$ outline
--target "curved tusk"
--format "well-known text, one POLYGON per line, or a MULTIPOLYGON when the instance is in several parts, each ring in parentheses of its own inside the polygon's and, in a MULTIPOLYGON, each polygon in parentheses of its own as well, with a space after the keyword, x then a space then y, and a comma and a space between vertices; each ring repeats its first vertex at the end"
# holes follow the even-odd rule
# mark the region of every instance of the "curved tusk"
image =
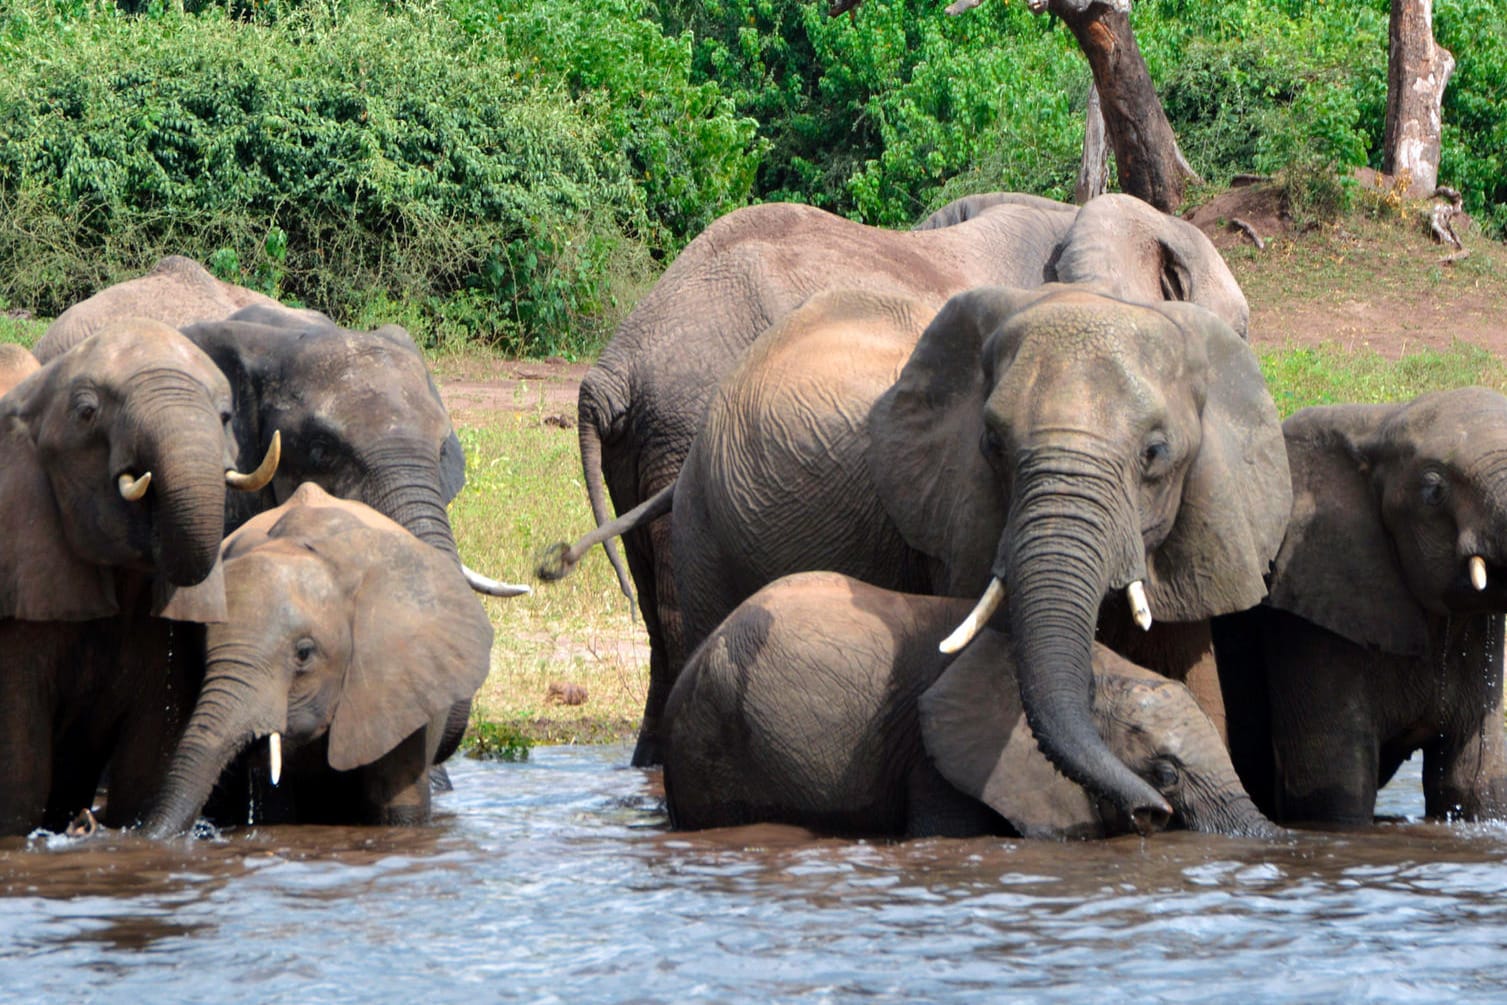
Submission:
POLYGON ((226 470, 225 479, 228 486, 239 490, 249 492, 259 491, 271 482, 280 461, 280 430, 275 430, 266 453, 260 465, 251 473, 243 474, 232 469, 226 470))
POLYGON ((998 577, 994 577, 973 609, 959 626, 945 639, 939 644, 939 651, 945 654, 956 653, 965 647, 976 635, 1001 604, 1005 593, 1004 583, 998 577))
POLYGON ((280 733, 273 731, 268 736, 269 755, 270 765, 269 773, 271 785, 276 787, 279 783, 282 772, 282 750, 280 733))
POLYGON ((462 568, 467 582, 474 591, 482 594, 499 597, 511 597, 532 593, 530 586, 505 583, 485 576, 476 572, 463 564, 462 568))
POLYGON ((1143 631, 1149 630, 1153 622, 1152 615, 1146 595, 1143 581, 1137 580, 1129 584, 1126 589, 1126 597, 1129 604, 1134 621, 1143 631))
POLYGON ((1484 591, 1487 585, 1487 568, 1484 559, 1479 555, 1473 555, 1469 560, 1469 575, 1471 584, 1476 591, 1484 591))
POLYGON ((153 476, 149 470, 139 478, 135 478, 128 473, 123 473, 118 477, 117 484, 121 497, 129 502, 138 502, 145 496, 153 476))

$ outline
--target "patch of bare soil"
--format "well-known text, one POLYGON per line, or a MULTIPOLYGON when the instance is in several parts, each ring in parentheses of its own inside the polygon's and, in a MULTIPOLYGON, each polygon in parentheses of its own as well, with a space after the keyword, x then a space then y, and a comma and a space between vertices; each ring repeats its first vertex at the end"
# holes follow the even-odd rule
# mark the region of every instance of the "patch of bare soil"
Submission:
POLYGON ((513 361, 477 356, 443 361, 436 366, 436 382, 454 421, 459 424, 484 424, 489 413, 537 413, 544 424, 574 429, 576 423, 578 386, 591 364, 554 357, 542 360, 513 361))

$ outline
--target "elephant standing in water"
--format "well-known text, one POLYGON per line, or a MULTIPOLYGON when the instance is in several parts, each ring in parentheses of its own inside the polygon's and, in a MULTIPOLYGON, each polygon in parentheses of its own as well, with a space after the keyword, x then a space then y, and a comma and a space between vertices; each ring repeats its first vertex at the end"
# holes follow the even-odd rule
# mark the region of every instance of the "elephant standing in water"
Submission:
POLYGON ((0 508, 6 527, 0 538, 0 834, 19 834, 40 826, 58 830, 77 812, 90 806, 107 761, 112 772, 106 821, 123 825, 137 818, 160 774, 184 704, 191 700, 198 683, 174 650, 197 623, 223 619, 225 602, 218 561, 227 486, 253 492, 270 480, 276 449, 251 477, 236 473, 229 384, 210 359, 176 331, 154 322, 133 320, 111 325, 35 372, 0 399, 0 508))
MULTIPOLYGON (((768 326, 820 291, 842 288, 898 293, 938 301, 969 288, 996 283, 1029 288, 1051 281, 1099 283, 1109 292, 1140 301, 1185 300, 1205 305, 1243 334, 1249 317, 1244 296, 1214 246, 1194 227, 1127 195, 1103 195, 1080 208, 1030 196, 1000 195, 967 199, 966 212, 941 211, 926 229, 902 232, 864 226, 808 206, 775 203, 749 207, 724 216, 691 242, 624 322, 580 385, 578 413, 583 472, 592 511, 599 527, 609 519, 607 494, 619 513, 627 512, 673 484, 718 383, 768 326)), ((634 764, 657 762, 656 714, 686 653, 675 590, 668 521, 657 519, 624 536, 624 545, 651 646, 650 693, 634 764)), ((620 565, 619 580, 630 590, 620 565)))
POLYGON ((818 296, 769 332, 721 387, 673 489, 675 571, 688 643, 695 646, 746 597, 783 574, 820 569, 842 572, 899 591, 985 598, 969 624, 987 623, 1009 584, 1007 615, 1027 717, 1047 756, 1070 778, 1137 815, 1166 813, 1164 800, 1108 752, 1092 721, 1090 651, 1096 637, 1133 661, 1181 681, 1197 667, 1210 674, 1199 700, 1219 705, 1218 683, 1207 666, 1208 617, 1254 606, 1265 594, 1264 574, 1277 549, 1291 504, 1287 467, 1278 417, 1251 348, 1214 314, 1187 303, 1135 304, 1056 283, 1031 291, 983 288, 952 297, 915 341, 907 319, 926 310, 901 297, 845 292, 818 296))
MULTIPOLYGON (((487 615, 455 564, 395 523, 361 504, 332 498, 310 482, 295 490, 288 502, 249 521, 223 542, 227 620, 205 627, 203 685, 145 829, 155 837, 186 831, 205 807, 217 780, 240 752, 264 739, 270 783, 249 808, 239 796, 217 807, 219 822, 245 822, 250 808, 259 822, 412 824, 427 822, 430 814, 429 770, 443 741, 450 709, 469 700, 486 677, 493 633, 487 615)), ((250 786, 228 786, 243 795, 250 786)))
MULTIPOLYGON (((836 834, 901 836, 999 834, 1063 838, 1096 837, 1131 831, 1134 823, 1056 772, 1039 751, 1024 714, 1015 680, 1017 659, 1006 637, 987 627, 960 655, 942 655, 937 643, 968 611, 968 600, 897 594, 833 573, 804 573, 773 582, 738 607, 693 655, 667 701, 664 774, 667 805, 673 826, 690 829, 778 821, 836 834)), ((1244 792, 1217 731, 1182 685, 1135 666, 1096 643, 1091 654, 1093 719, 1114 753, 1168 801, 1174 823, 1199 831, 1256 837, 1279 835, 1244 792)))
POLYGON ((1503 721, 1503 613, 1507 611, 1507 398, 1491 390, 1469 388, 1425 394, 1406 404, 1320 406, 1299 411, 1284 423, 1293 488, 1293 510, 1263 606, 1214 622, 1219 671, 1230 710, 1229 737, 1236 766, 1259 805, 1281 820, 1349 825, 1371 822, 1377 791, 1414 752, 1422 749, 1425 808, 1429 817, 1480 819, 1507 816, 1507 755, 1503 721))

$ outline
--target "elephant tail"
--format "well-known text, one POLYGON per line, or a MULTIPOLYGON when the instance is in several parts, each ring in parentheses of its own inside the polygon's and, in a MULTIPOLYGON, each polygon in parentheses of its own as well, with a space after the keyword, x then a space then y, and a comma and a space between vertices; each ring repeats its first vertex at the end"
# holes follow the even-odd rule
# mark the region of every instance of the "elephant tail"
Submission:
POLYGON ((598 514, 599 527, 572 544, 559 542, 546 548, 537 563, 536 572, 540 579, 549 582, 561 579, 568 575, 583 556, 596 544, 601 543, 613 559, 624 592, 631 600, 632 594, 623 571, 617 564, 617 555, 609 546, 612 539, 647 524, 672 510, 676 483, 672 482, 645 501, 611 522, 601 523, 604 514, 598 514))
MULTIPOLYGON (((583 469, 583 475, 594 520, 599 529, 609 522, 610 516, 602 467, 602 450, 601 433, 594 422, 578 422, 580 451, 583 469)), ((608 537, 600 541, 617 578, 621 591, 631 602, 633 591, 623 557, 608 537)), ((544 562, 558 560, 567 554, 558 543, 546 551, 539 568, 540 578, 550 581, 562 578, 579 559, 579 554, 566 565, 562 564, 550 566, 556 575, 546 575, 544 562)))

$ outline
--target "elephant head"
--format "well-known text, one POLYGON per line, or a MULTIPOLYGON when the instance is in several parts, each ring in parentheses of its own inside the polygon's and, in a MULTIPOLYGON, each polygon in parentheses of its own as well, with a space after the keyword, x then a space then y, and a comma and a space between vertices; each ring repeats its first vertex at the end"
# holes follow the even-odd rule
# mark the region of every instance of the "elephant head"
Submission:
POLYGON ((453 705, 469 700, 487 676, 493 629, 454 562, 366 506, 332 498, 314 484, 305 484, 282 506, 255 517, 225 541, 223 550, 228 616, 226 622, 205 628, 205 680, 145 829, 158 836, 181 832, 194 822, 225 766, 253 741, 265 738, 273 750, 274 785, 284 741, 292 753, 325 737, 328 769, 339 773, 374 764, 419 730, 429 728, 435 742, 453 705))
POLYGON ((34 620, 80 620, 116 614, 113 568, 155 573, 157 613, 186 620, 207 621, 223 616, 224 602, 217 566, 228 482, 257 489, 234 471, 235 445, 230 433, 231 390, 213 361, 177 332, 155 321, 128 319, 109 326, 27 377, 0 401, 0 507, 10 525, 0 545, 0 616, 34 620))
MULTIPOLYGON (((1016 663, 1006 636, 986 629, 918 700, 923 742, 941 774, 959 790, 989 805, 1025 837, 1097 837, 1130 831, 1132 823, 1056 771, 1040 754, 1024 715, 1011 669, 1016 663)), ((1217 729, 1201 710, 1187 688, 1121 658, 1103 645, 1093 646, 1093 714, 1098 730, 1122 762, 1166 799, 1177 823, 1192 831, 1271 839, 1282 832, 1259 812, 1243 787, 1217 729)))
POLYGON ((284 462, 263 498, 229 515, 232 529, 253 514, 288 500, 299 485, 311 480, 336 497, 363 502, 407 528, 415 536, 454 557, 458 553, 445 508, 464 485, 464 454, 417 346, 402 328, 391 324, 367 333, 344 329, 327 320, 277 307, 253 306, 223 321, 189 325, 183 331, 222 368, 236 391, 235 433, 244 456, 259 456, 274 430, 282 430, 284 462))
POLYGON ((1090 284, 1115 297, 1138 302, 1178 301, 1199 304, 1226 322, 1242 339, 1248 336, 1249 306, 1235 278, 1211 241, 1193 224, 1160 211, 1133 195, 1114 193, 1096 197, 1082 206, 1062 242, 1047 278, 1061 282, 1090 284))
MULTIPOLYGON (((869 465, 885 508, 906 540, 931 560, 933 588, 954 595, 984 595, 994 607, 1007 587, 1009 633, 1016 643, 1024 711, 1044 753, 1064 774, 1149 824, 1169 810, 1165 800, 1108 751, 1093 722, 1090 654, 1102 603, 1125 604, 1137 623, 1197 621, 1252 606, 1265 596, 1264 574, 1279 545, 1290 504, 1287 464, 1276 411, 1249 346, 1214 314, 1187 303, 1132 304, 1082 289, 1051 285, 1030 292, 988 287, 952 297, 927 328, 898 379, 872 409, 869 465)), ((991 613, 979 609, 968 621, 975 630, 991 613)))
POLYGON ((1507 397, 1480 387, 1427 393, 1406 404, 1320 406, 1297 411, 1284 425, 1294 490, 1291 520, 1274 568, 1269 602, 1360 645, 1398 654, 1421 656, 1429 640, 1428 619, 1507 610, 1507 397))

